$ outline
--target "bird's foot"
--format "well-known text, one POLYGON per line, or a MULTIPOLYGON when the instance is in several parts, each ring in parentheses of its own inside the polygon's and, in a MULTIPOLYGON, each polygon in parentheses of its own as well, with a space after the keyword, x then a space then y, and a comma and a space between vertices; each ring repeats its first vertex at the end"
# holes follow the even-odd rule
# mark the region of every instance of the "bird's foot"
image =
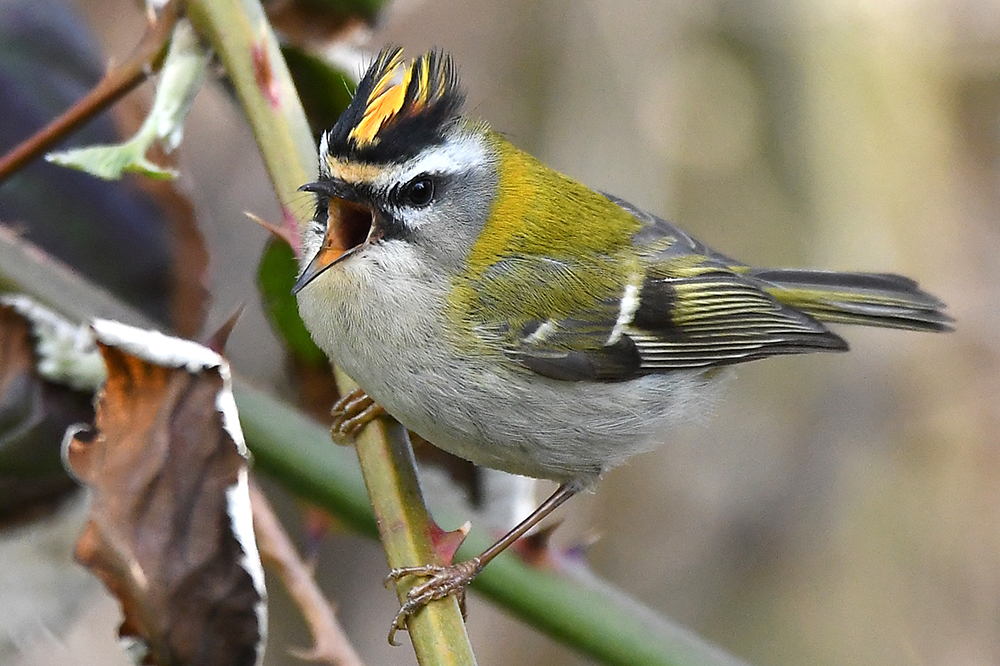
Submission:
POLYGON ((331 427, 331 435, 338 440, 353 440, 365 425, 378 417, 386 415, 385 410, 371 399, 362 389, 358 388, 340 399, 334 406, 332 411, 333 421, 331 427))
POLYGON ((447 566, 431 565, 398 568, 391 571, 386 580, 386 585, 411 576, 430 577, 427 581, 414 586, 407 593, 406 597, 392 623, 388 638, 390 644, 396 645, 395 634, 400 630, 407 630, 407 620, 430 602, 456 594, 464 619, 466 615, 465 600, 467 587, 483 568, 479 557, 468 560, 447 566))

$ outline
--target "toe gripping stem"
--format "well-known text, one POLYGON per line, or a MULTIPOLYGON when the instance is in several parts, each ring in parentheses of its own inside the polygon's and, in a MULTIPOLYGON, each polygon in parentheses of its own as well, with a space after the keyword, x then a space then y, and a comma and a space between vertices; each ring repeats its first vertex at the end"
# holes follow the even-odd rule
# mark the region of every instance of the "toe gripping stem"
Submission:
POLYGON ((371 399, 362 389, 357 388, 340 399, 334 406, 332 412, 333 421, 331 427, 331 433, 336 440, 353 440, 366 424, 377 418, 386 414, 385 410, 371 399))
POLYGON ((396 645, 395 636, 398 631, 407 629, 408 619, 430 602, 455 594, 465 619, 465 596, 467 587, 491 560, 522 536, 578 491, 576 484, 566 483, 561 486, 531 514, 499 540, 478 556, 450 566, 428 565, 397 568, 392 570, 386 580, 386 585, 409 576, 430 577, 427 581, 416 585, 408 591, 406 597, 392 623, 388 637, 390 644, 396 645))
POLYGON ((407 592, 406 598, 393 620, 388 637, 389 643, 396 646, 395 637, 396 632, 407 629, 407 620, 419 610, 431 602, 455 594, 459 603, 463 619, 467 618, 465 602, 467 587, 482 570, 484 565, 478 556, 449 566, 428 565, 398 568, 392 570, 386 580, 386 585, 410 576, 429 577, 426 582, 416 585, 407 592))

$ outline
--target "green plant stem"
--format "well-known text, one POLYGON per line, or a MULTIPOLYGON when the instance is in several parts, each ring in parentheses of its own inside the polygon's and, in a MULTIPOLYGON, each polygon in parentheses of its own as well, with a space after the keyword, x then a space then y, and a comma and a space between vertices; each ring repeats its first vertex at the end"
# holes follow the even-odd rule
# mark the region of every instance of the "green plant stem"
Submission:
MULTIPOLYGON (((212 47, 220 59, 234 87, 256 141, 279 202, 286 211, 294 211, 300 185, 315 179, 318 156, 307 121, 276 39, 259 2, 255 0, 189 0, 187 14, 195 28, 212 47)), ((301 227, 309 222, 301 213, 297 220, 301 227)))
MULTIPOLYGON (((292 205, 299 186, 315 178, 317 155, 309 127, 278 44, 257 0, 190 0, 187 15, 201 35, 206 38, 221 59, 243 107, 286 218, 303 208, 292 205)), ((367 428, 355 445, 390 565, 433 562, 434 550, 427 527, 430 523, 417 484, 415 466, 406 433, 401 428, 381 425, 367 428)), ((475 660, 457 603, 451 598, 430 605, 408 624, 411 639, 419 664, 475 664, 475 660)), ((354 387, 352 382, 340 372, 337 384, 344 395, 354 387)), ((296 219, 300 229, 309 223, 307 218, 296 219)), ((407 588, 401 585, 400 596, 407 588)))
MULTIPOLYGON (((359 463, 378 523, 381 538, 390 566, 394 568, 436 562, 428 528, 433 525, 422 496, 416 474, 416 464, 405 428, 393 421, 381 420, 364 429, 356 444, 359 463)), ((455 597, 447 597, 426 607, 408 619, 407 628, 420 664, 434 663, 443 666, 476 663, 469 643, 459 605, 455 597), (425 641, 435 635, 446 643, 428 646, 425 641)), ((398 582, 397 589, 401 603, 407 591, 419 581, 410 579, 398 582)))

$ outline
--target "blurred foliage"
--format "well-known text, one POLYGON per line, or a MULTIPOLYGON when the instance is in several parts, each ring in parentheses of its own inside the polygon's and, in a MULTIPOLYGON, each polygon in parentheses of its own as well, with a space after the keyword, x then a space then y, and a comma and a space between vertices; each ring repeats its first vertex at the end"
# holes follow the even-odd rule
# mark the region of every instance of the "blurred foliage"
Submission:
MULTIPOLYGON (((192 336, 201 325, 206 293, 201 283, 206 255, 189 200, 172 185, 152 184, 132 178, 112 183, 37 159, 3 183, 0 193, 0 222, 164 325, 192 336)), ((0 128, 0 153, 14 147, 84 96, 102 76, 103 61, 85 22, 61 0, 0 0, 0 95, 4 100, 4 113, 0 128)), ((46 507, 57 494, 76 487, 63 470, 58 447, 68 424, 91 419, 91 394, 63 388, 40 378, 28 365, 18 376, 9 374, 19 363, 9 345, 0 351, 0 363, 8 372, 0 396, 0 519, 13 519, 16 512, 29 517, 35 505, 46 507)), ((75 132, 68 142, 77 146, 116 141, 120 136, 111 117, 102 115, 75 132)))
POLYGON ((273 26, 287 37, 298 43, 310 42, 317 43, 329 42, 357 22, 370 25, 375 22, 384 6, 389 3, 385 0, 264 0, 262 3, 273 26))
POLYGON ((60 454, 60 446, 67 426, 93 418, 92 395, 89 391, 75 390, 44 379, 37 372, 33 333, 29 321, 6 304, 0 304, 0 529, 35 519, 57 505, 60 500, 77 487, 63 469, 60 454))
POLYGON ((315 344, 299 316, 295 297, 290 293, 298 272, 298 265, 291 247, 281 239, 271 239, 265 247, 258 268, 258 285, 265 311, 277 334, 292 355, 304 364, 315 366, 330 366, 326 356, 315 344))
POLYGON ((340 115, 350 102, 356 83, 345 74, 331 65, 328 61, 294 45, 284 44, 282 51, 308 119, 314 138, 318 141, 321 134, 334 125, 340 115))
POLYGON ((346 20, 351 17, 358 17, 367 21, 374 21, 383 6, 387 4, 386 0, 273 0, 265 3, 265 8, 270 9, 271 5, 283 3, 294 5, 304 11, 320 12, 334 16, 342 16, 346 20))
MULTIPOLYGON (((39 160, 14 175, 0 190, 0 222, 19 230, 25 237, 159 321, 170 322, 173 268, 170 231, 155 201, 131 180, 112 184, 39 160)), ((59 0, 0 0, 0 96, 4 101, 3 121, 0 125, 0 152, 6 152, 81 98, 99 80, 103 70, 102 58, 87 25, 69 6, 59 0)), ((79 130, 68 142, 78 146, 117 141, 118 135, 111 118, 103 115, 79 130)))

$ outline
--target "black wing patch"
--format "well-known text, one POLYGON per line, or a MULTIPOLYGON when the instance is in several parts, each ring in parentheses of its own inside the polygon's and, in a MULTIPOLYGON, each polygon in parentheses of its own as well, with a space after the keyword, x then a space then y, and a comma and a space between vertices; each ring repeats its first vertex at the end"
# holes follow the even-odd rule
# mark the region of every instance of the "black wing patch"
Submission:
POLYGON ((547 377, 567 381, 619 381, 641 375, 642 358, 635 344, 630 337, 624 336, 611 344, 605 344, 612 329, 596 327, 589 333, 582 333, 580 322, 554 322, 550 320, 545 322, 531 322, 533 333, 520 339, 516 346, 508 350, 508 355, 530 370, 547 377))
POLYGON ((659 372, 685 368, 704 368, 743 362, 779 355, 824 351, 847 351, 847 343, 814 319, 781 303, 738 274, 720 271, 687 278, 647 278, 642 291, 641 303, 627 331, 642 357, 642 371, 659 372))
POLYGON ((818 351, 846 351, 847 345, 844 340, 807 315, 785 306, 742 275, 721 269, 683 278, 647 277, 637 292, 609 302, 578 320, 534 320, 523 327, 513 346, 507 349, 508 356, 534 372, 558 380, 623 381, 643 375, 686 369, 704 369, 765 358, 770 356, 818 351))

